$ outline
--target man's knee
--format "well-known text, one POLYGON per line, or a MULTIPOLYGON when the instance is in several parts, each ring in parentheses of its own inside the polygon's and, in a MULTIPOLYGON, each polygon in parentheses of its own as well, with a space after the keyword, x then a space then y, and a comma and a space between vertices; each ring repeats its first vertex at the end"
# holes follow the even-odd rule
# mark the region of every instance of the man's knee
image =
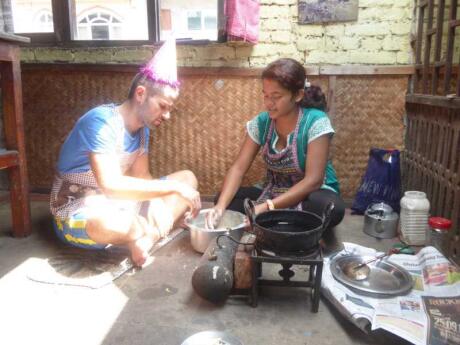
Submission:
POLYGON ((94 239, 96 239, 100 237, 100 233, 103 231, 104 227, 103 221, 99 219, 93 218, 95 219, 88 219, 86 222, 86 232, 89 238, 94 239))
POLYGON ((117 244, 136 239, 142 231, 135 227, 133 218, 125 215, 120 217, 112 215, 112 217, 99 217, 91 218, 86 221, 86 232, 89 238, 97 242, 117 244))
POLYGON ((192 171, 188 170, 184 170, 182 171, 181 172, 181 181, 196 189, 198 186, 198 181, 195 175, 192 171))

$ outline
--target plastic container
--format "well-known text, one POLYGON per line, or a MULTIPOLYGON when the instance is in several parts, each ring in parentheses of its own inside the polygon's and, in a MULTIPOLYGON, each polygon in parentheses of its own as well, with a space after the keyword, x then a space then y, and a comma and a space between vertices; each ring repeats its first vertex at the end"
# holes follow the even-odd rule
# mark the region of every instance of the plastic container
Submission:
POLYGON ((401 209, 400 216, 400 227, 402 239, 409 245, 425 245, 426 243, 429 228, 428 223, 430 204, 426 196, 426 193, 419 191, 406 191, 400 202, 401 209))
POLYGON ((440 217, 429 217, 429 226, 430 228, 429 237, 427 240, 427 245, 430 245, 434 247, 445 256, 447 256, 447 247, 448 243, 447 243, 450 230, 452 225, 452 221, 448 219, 440 217))

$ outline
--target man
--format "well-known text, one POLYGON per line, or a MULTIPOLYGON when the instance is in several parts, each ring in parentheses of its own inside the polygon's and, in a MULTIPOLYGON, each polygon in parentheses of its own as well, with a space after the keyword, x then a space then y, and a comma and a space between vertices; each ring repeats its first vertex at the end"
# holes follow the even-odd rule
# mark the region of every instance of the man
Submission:
POLYGON ((78 247, 100 249, 110 244, 115 245, 126 244, 130 250, 133 263, 141 267, 145 262, 152 245, 172 229, 175 223, 188 209, 192 217, 196 215, 201 207, 196 178, 191 171, 179 171, 155 180, 149 172, 148 147, 150 130, 170 118, 170 112, 179 93, 177 77, 175 40, 168 40, 160 49, 155 56, 134 78, 126 100, 120 105, 110 104, 97 107, 89 111, 77 121, 61 149, 50 201, 51 211, 54 216, 56 233, 60 239, 67 243, 78 247))

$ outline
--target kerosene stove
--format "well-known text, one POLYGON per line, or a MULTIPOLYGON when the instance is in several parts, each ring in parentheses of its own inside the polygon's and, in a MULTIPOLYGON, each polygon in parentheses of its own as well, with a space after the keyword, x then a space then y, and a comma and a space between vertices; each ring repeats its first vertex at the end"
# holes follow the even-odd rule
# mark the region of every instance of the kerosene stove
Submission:
POLYGON ((307 287, 311 290, 312 312, 316 313, 318 311, 320 292, 323 263, 323 256, 321 246, 318 245, 306 252, 302 251, 298 252, 274 252, 260 248, 256 246, 252 252, 250 257, 253 263, 252 278, 252 284, 250 294, 250 302, 253 307, 257 307, 258 303, 259 286, 299 287, 307 287), (278 272, 282 280, 271 280, 262 278, 262 267, 267 264, 280 264, 283 268, 278 272), (308 276, 308 280, 291 280, 296 273, 291 269, 293 265, 307 266, 309 271, 308 276))

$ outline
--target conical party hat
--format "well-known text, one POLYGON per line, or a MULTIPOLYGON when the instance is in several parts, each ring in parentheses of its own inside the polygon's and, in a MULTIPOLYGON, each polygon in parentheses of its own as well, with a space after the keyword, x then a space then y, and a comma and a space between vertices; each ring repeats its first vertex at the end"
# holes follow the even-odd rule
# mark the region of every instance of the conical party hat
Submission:
POLYGON ((175 88, 178 88, 180 84, 177 78, 176 45, 175 38, 171 37, 165 41, 165 42, 160 48, 152 59, 141 69, 141 73, 148 77, 150 79, 161 84, 165 84, 175 88))

